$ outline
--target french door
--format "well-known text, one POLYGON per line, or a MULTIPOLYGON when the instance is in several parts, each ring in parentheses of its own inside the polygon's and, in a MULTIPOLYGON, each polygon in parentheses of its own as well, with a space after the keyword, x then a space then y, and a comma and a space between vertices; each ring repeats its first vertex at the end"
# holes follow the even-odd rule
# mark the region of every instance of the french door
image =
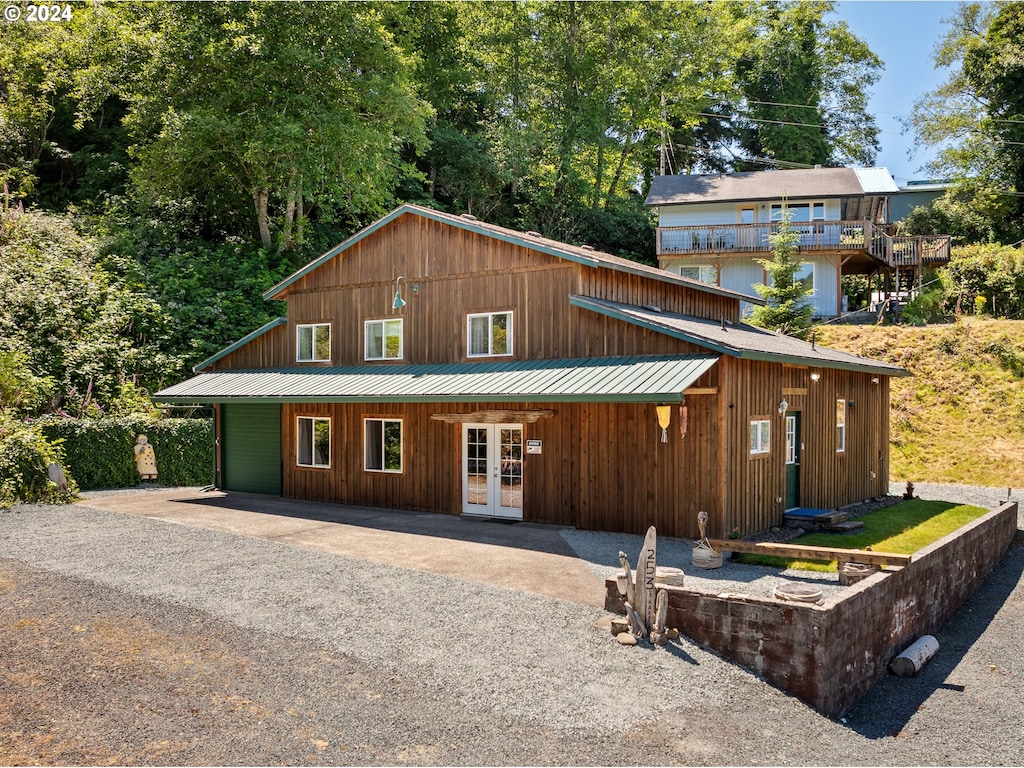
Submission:
POLYGON ((467 514, 523 520, 523 424, 464 424, 462 428, 462 512, 467 514))

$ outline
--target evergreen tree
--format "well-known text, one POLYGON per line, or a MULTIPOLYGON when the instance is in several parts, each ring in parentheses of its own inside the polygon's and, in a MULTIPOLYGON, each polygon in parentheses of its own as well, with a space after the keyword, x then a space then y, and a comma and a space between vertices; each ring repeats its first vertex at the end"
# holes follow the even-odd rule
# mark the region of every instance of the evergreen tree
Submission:
POLYGON ((792 212, 785 207, 778 229, 768 237, 774 251, 774 258, 757 260, 768 274, 767 284, 753 286, 755 290, 767 303, 754 309, 749 318, 751 324, 801 338, 806 337, 811 325, 813 306, 806 300, 811 291, 808 285, 797 277, 801 264, 797 256, 799 233, 790 227, 792 212))

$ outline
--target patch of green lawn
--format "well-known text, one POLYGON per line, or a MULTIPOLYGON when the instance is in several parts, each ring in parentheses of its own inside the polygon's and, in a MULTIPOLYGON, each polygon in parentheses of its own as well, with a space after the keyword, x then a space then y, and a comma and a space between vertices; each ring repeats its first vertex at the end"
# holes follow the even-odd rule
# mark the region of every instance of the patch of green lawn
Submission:
MULTIPOLYGON (((902 554, 911 554, 951 533, 987 512, 984 508, 968 505, 957 505, 949 502, 914 499, 872 512, 857 519, 865 525, 862 530, 854 534, 813 533, 794 539, 794 544, 852 549, 863 549, 869 545, 875 551, 902 554)), ((829 563, 804 561, 772 556, 744 554, 737 556, 738 562, 776 567, 818 571, 836 571, 837 561, 829 563)))

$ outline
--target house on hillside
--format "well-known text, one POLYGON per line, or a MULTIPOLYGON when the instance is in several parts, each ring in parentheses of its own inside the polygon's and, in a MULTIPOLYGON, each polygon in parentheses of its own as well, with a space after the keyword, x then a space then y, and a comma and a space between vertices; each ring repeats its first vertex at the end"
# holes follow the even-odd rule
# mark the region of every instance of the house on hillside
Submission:
POLYGON ((596 251, 414 205, 403 205, 271 288, 264 298, 287 301, 287 316, 264 326, 200 364, 194 377, 156 393, 158 404, 211 404, 216 413, 217 485, 224 489, 359 505, 511 519, 638 534, 655 524, 662 535, 696 537, 698 511, 709 512, 709 535, 762 530, 781 523, 787 506, 835 507, 888 493, 889 378, 906 373, 897 367, 740 324, 740 293, 596 251))
POLYGON ((892 198, 891 217, 894 222, 900 221, 908 216, 917 207, 931 207, 936 200, 944 196, 954 185, 952 180, 912 180, 899 187, 899 194, 892 198))
POLYGON ((847 275, 883 275, 889 290, 896 292, 912 286, 924 268, 949 262, 950 237, 899 237, 892 234, 891 199, 901 191, 885 168, 820 168, 763 171, 731 174, 658 176, 654 179, 645 204, 658 211, 657 254, 659 266, 669 271, 741 293, 755 295, 753 285, 765 283, 766 275, 757 259, 771 258, 770 234, 776 229, 786 207, 791 211, 791 226, 801 235, 798 246, 802 264, 796 277, 807 284, 816 317, 836 317, 848 310, 841 279, 847 275))

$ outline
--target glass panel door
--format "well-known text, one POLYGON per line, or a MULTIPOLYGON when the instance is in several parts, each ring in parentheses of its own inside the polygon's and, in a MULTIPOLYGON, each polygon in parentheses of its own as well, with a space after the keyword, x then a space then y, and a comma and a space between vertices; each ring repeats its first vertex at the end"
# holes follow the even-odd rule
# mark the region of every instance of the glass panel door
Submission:
POLYGON ((489 509, 488 454, 488 430, 486 426, 467 426, 464 431, 465 436, 464 441, 465 469, 464 474, 464 499, 463 512, 485 513, 489 509))
POLYGON ((521 424, 465 424, 463 428, 463 465, 462 470, 463 500, 462 513, 515 519, 523 519, 523 428, 521 424))

